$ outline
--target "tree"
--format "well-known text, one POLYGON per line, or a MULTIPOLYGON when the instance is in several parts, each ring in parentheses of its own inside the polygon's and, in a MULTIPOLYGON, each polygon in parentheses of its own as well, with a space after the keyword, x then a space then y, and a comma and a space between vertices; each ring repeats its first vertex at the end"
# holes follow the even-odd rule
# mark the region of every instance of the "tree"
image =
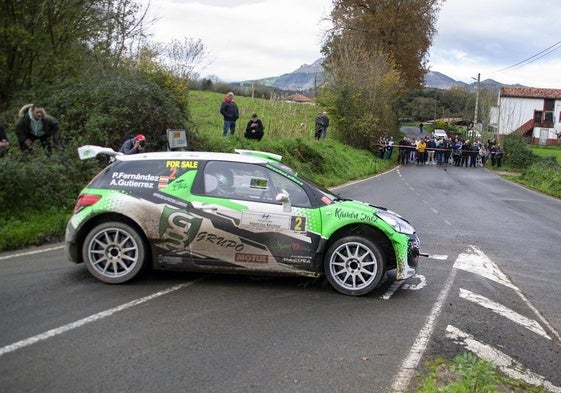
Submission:
POLYGON ((436 31, 434 26, 442 0, 334 0, 331 15, 331 20, 334 27, 328 34, 327 42, 324 47, 324 51, 328 56, 336 46, 352 41, 357 42, 367 51, 373 53, 383 52, 392 58, 398 71, 402 74, 406 88, 418 88, 422 84, 424 75, 426 71, 426 57, 436 31))
POLYGON ((141 13, 142 8, 133 0, 53 0, 47 1, 20 0, 16 1, 1 1, 0 6, 0 101, 5 105, 15 92, 34 88, 43 83, 55 83, 68 77, 76 75, 85 69, 114 69, 119 66, 132 41, 139 39, 143 36, 143 24, 145 14, 141 13))

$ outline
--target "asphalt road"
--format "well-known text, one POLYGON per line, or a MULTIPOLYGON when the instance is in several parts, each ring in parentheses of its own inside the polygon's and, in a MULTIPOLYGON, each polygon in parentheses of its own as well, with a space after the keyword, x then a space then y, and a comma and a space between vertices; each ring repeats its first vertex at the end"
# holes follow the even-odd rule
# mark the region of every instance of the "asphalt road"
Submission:
POLYGON ((469 350, 505 364, 505 369, 522 369, 518 378, 536 378, 553 392, 560 392, 561 271, 557 249, 561 239, 561 202, 514 185, 481 168, 448 168, 407 166, 371 179, 337 188, 342 195, 388 207, 409 219, 419 232, 423 250, 431 256, 422 260, 418 276, 399 284, 390 280, 368 297, 354 298, 335 293, 322 281, 289 278, 261 280, 235 276, 156 273, 130 284, 113 286, 100 283, 90 276, 85 267, 66 262, 61 245, 0 255, 0 392, 155 392, 343 392, 403 392, 418 365, 434 356, 450 357, 469 350))

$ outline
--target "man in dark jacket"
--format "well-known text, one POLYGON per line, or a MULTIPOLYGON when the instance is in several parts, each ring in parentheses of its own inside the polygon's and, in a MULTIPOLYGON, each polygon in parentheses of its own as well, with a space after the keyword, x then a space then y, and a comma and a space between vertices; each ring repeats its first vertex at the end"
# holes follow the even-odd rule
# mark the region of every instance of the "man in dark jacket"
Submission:
POLYGON ((35 140, 39 139, 42 147, 51 152, 51 139, 55 146, 59 146, 59 135, 60 127, 58 121, 54 117, 47 115, 43 107, 35 104, 30 104, 20 108, 20 117, 15 126, 20 149, 25 152, 33 152, 32 144, 35 140))
POLYGON ((236 121, 239 117, 239 113, 237 105, 233 100, 234 94, 233 92, 229 92, 223 100, 221 105, 220 112, 224 119, 223 136, 226 137, 229 130, 231 135, 234 135, 235 131, 236 121))
POLYGON ((261 140, 264 134, 264 127, 262 121, 258 118, 257 114, 252 114, 251 118, 247 124, 244 136, 248 139, 255 139, 259 141, 261 140))

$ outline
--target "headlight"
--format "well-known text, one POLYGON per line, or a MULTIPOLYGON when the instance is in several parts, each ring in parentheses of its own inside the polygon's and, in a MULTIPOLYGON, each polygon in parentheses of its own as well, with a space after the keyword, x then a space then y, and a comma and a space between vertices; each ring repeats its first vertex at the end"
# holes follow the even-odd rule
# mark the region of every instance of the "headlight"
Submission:
POLYGON ((415 229, 406 221, 397 215, 392 213, 393 212, 380 210, 375 214, 381 219, 389 225, 398 232, 410 235, 412 235, 415 233, 415 229))

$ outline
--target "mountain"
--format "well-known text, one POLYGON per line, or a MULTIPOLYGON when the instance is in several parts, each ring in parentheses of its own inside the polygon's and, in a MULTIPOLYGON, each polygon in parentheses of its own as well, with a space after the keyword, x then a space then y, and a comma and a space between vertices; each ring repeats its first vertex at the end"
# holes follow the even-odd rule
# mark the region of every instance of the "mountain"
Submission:
MULTIPOLYGON (((324 74, 322 64, 324 60, 320 58, 310 65, 306 64, 302 65, 294 71, 275 77, 271 77, 257 80, 252 82, 257 82, 263 85, 277 88, 281 90, 294 91, 302 91, 312 89, 320 85, 324 82, 324 74)), ((242 85, 250 83, 249 81, 241 82, 242 85)))
POLYGON ((442 89, 447 90, 453 87, 465 87, 469 86, 466 83, 457 81, 439 72, 434 71, 430 71, 425 75, 424 82, 425 87, 442 89))
MULTIPOLYGON (((276 77, 272 77, 251 81, 240 82, 243 85, 255 82, 282 90, 291 91, 303 91, 313 89, 324 82, 324 74, 322 64, 324 59, 320 58, 310 65, 304 64, 294 71, 276 77)), ((430 88, 434 88, 446 90, 456 87, 460 87, 467 88, 472 91, 477 91, 477 81, 470 84, 455 80, 437 71, 430 71, 425 75, 424 82, 424 86, 430 88)), ((489 79, 480 82, 480 89, 487 89, 497 93, 501 86, 524 87, 518 84, 512 85, 505 84, 489 79)))

